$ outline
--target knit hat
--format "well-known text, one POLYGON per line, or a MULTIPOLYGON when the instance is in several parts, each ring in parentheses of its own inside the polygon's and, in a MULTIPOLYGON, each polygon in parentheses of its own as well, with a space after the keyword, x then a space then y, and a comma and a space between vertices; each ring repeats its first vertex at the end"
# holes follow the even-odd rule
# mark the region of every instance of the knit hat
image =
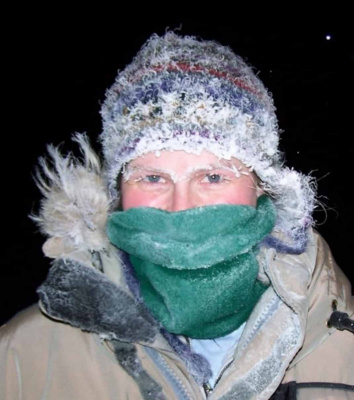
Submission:
POLYGON ((101 112, 103 119, 103 131, 100 137, 103 147, 110 193, 113 198, 118 198, 117 177, 125 163, 151 151, 168 150, 182 150, 195 154, 206 150, 223 159, 237 158, 254 171, 262 181, 263 189, 272 195, 278 212, 277 228, 296 241, 303 239, 305 230, 312 222, 311 216, 314 206, 315 187, 311 178, 284 166, 278 147, 279 133, 275 109, 271 96, 250 67, 228 47, 223 46, 214 41, 202 41, 190 36, 182 37, 168 31, 164 36, 152 35, 129 65, 119 73, 113 86, 108 90, 101 112))

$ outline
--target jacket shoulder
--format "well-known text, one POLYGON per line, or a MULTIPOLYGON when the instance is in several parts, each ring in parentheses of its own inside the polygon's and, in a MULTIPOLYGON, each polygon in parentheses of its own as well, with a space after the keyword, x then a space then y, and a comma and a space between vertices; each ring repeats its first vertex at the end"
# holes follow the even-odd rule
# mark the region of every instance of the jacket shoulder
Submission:
POLYGON ((353 385, 352 371, 354 367, 352 355, 354 351, 354 335, 348 331, 341 331, 327 325, 334 307, 339 311, 347 313, 353 319, 354 307, 354 298, 351 294, 351 286, 348 279, 336 263, 326 242, 318 232, 314 231, 313 244, 316 254, 314 267, 311 282, 308 288, 308 313, 306 326, 305 339, 301 349, 291 364, 283 381, 310 382, 327 382, 347 384, 353 385))
POLYGON ((38 304, 34 304, 20 312, 16 315, 0 328, 0 357, 13 357, 16 353, 20 359, 29 359, 33 357, 39 357, 50 349, 54 339, 57 342, 61 340, 68 340, 75 336, 81 336, 85 337, 85 333, 66 324, 52 319, 42 314, 38 304))
POLYGON ((38 356, 41 352, 45 352, 50 349, 54 342, 60 345, 60 341, 68 347, 68 341, 82 343, 83 345, 92 339, 94 335, 76 328, 64 322, 50 318, 42 313, 38 304, 34 304, 20 312, 16 315, 0 328, 0 356, 5 348, 8 353, 13 349, 20 351, 20 355, 25 354, 29 355, 33 352, 38 356))
POLYGON ((328 313, 333 311, 333 305, 340 311, 348 313, 351 317, 354 313, 354 298, 352 295, 351 285, 349 280, 341 269, 337 264, 333 256, 329 246, 323 237, 316 231, 314 231, 314 242, 316 246, 316 262, 309 290, 309 312, 321 304, 329 302, 330 306, 328 313), (321 298, 322 302, 318 302, 319 294, 322 293, 321 298))
POLYGON ((25 392, 26 398, 67 399, 71 398, 91 400, 99 398, 111 399, 116 397, 117 393, 122 392, 122 398, 128 398, 129 391, 138 392, 135 383, 118 364, 114 354, 99 338, 96 334, 86 332, 65 323, 49 318, 40 311, 38 305, 34 305, 19 313, 0 329, 0 398, 8 400, 21 397, 25 392))
POLYGON ((33 305, 19 312, 0 328, 0 348, 3 347, 5 342, 7 343, 7 347, 14 345, 17 343, 24 343, 29 346, 33 340, 35 335, 40 334, 51 329, 49 328, 53 322, 43 316, 39 308, 38 304, 33 304, 33 305))

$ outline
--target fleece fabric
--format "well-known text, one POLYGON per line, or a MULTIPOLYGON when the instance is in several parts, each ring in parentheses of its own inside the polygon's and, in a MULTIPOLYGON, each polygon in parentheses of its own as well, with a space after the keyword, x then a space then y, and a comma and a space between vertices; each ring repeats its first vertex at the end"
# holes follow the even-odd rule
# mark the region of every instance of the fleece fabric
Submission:
POLYGON ((109 218, 107 227, 108 235, 112 243, 129 254, 139 282, 144 302, 154 315, 169 332, 186 335, 192 338, 211 339, 227 335, 247 320, 255 305, 268 286, 257 280, 259 266, 256 258, 259 243, 274 227, 276 216, 275 208, 272 201, 264 195, 258 199, 257 207, 242 205, 215 205, 177 212, 169 212, 152 208, 133 208, 126 211, 113 213, 109 218))

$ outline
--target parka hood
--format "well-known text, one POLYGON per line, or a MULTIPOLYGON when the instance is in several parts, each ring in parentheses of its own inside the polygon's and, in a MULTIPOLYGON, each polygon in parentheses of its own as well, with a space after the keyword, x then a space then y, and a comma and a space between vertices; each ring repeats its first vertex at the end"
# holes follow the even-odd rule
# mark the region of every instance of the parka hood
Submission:
MULTIPOLYGON (((85 331, 96 333, 103 339, 142 344, 153 349, 173 349, 186 364, 189 372, 200 385, 209 374, 208 364, 203 357, 193 353, 174 336, 163 331, 160 325, 150 314, 141 301, 132 276, 123 254, 110 243, 105 232, 107 217, 114 206, 110 203, 106 184, 98 158, 91 149, 85 136, 76 136, 75 140, 80 144, 84 157, 84 163, 80 163, 71 156, 62 157, 54 147, 49 148, 54 164, 54 172, 45 161, 41 161, 45 177, 37 175, 37 181, 44 196, 39 215, 32 217, 48 237, 43 247, 45 255, 55 260, 47 279, 38 289, 41 310, 51 318, 60 320, 85 331)), ((324 325, 308 327, 317 332, 315 338, 309 331, 306 336, 309 340, 304 341, 309 308, 317 316, 315 321, 325 321, 330 317, 332 298, 326 296, 320 304, 316 303, 317 294, 311 292, 311 280, 315 273, 317 283, 328 286, 338 302, 338 308, 345 311, 353 306, 347 281, 334 270, 326 271, 323 261, 328 250, 309 228, 307 250, 296 255, 296 249, 282 232, 273 232, 261 248, 260 257, 260 279, 267 280, 270 285, 248 320, 234 356, 234 363, 230 366, 213 393, 213 398, 248 398, 267 399, 275 391, 291 361, 301 360, 302 351, 297 355, 302 345, 308 353, 332 334, 336 328, 329 329, 324 325), (317 251, 321 252, 321 261, 315 259, 317 251)))

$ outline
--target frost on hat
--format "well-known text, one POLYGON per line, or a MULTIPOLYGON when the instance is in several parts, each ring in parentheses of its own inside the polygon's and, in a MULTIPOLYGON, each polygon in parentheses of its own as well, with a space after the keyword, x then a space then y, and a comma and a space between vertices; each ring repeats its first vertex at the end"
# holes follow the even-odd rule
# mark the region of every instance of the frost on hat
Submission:
POLYGON ((312 224, 315 191, 312 178, 285 167, 278 149, 279 131, 273 101, 270 94, 248 65, 229 48, 212 41, 202 41, 190 36, 182 37, 168 31, 164 36, 160 37, 155 34, 147 41, 131 63, 119 73, 113 86, 108 90, 101 112, 103 119, 103 131, 100 137, 103 147, 111 196, 117 199, 116 179, 124 164, 137 157, 152 151, 164 150, 182 150, 198 155, 204 149, 224 159, 237 158, 256 172, 268 193, 273 195, 278 214, 277 229, 285 233, 296 242, 303 242, 306 228, 312 224))

